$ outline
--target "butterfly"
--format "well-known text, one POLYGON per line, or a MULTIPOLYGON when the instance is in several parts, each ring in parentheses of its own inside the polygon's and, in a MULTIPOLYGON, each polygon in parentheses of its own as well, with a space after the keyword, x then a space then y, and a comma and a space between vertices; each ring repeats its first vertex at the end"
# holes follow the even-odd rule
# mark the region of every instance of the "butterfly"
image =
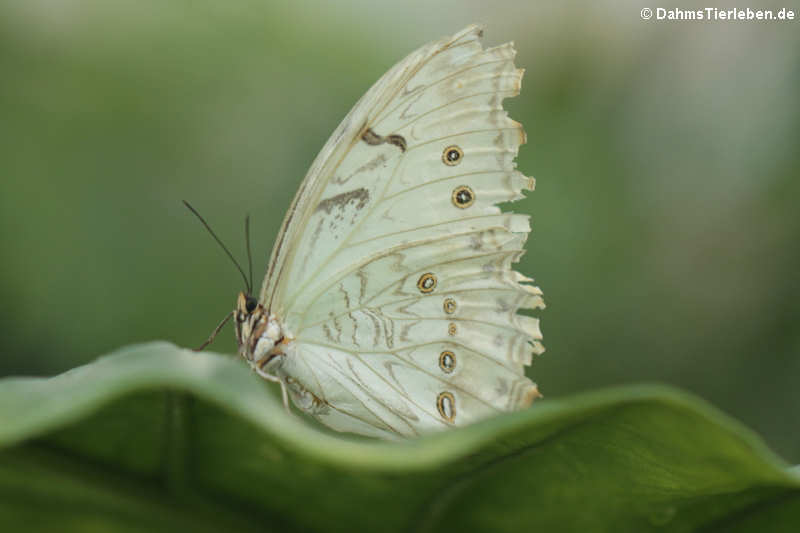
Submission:
POLYGON ((323 147, 300 186, 277 236, 260 293, 240 292, 232 314, 239 353, 262 378, 280 384, 284 399, 334 430, 384 438, 410 437, 472 422, 502 412, 527 407, 540 393, 523 369, 543 350, 538 319, 517 313, 521 309, 544 308, 541 291, 511 266, 520 259, 530 227, 528 216, 501 211, 496 204, 523 198, 522 190, 533 190, 534 180, 518 172, 514 160, 526 137, 521 125, 508 117, 501 101, 519 94, 523 70, 515 68, 513 43, 486 49, 481 46, 482 29, 475 25, 416 50, 382 76, 356 104, 323 147))

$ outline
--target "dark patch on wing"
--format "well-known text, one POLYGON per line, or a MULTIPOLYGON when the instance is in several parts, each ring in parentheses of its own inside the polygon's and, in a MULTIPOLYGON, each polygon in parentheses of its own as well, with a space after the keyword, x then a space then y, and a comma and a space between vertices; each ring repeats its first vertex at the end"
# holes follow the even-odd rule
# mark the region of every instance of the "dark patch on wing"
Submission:
POLYGON ((368 145, 378 145, 388 143, 396 146, 400 148, 401 152, 405 152, 407 145, 406 140, 401 135, 395 134, 384 136, 379 135, 369 128, 362 134, 362 138, 368 145))
POLYGON ((351 202, 356 202, 355 210, 360 210, 364 208, 368 202, 370 197, 369 191, 364 188, 360 188, 345 192, 329 198, 321 200, 314 211, 325 211, 326 214, 330 214, 335 207, 343 208, 351 202))
POLYGON ((362 136, 362 140, 364 140, 367 144, 372 145, 379 145, 383 143, 384 139, 382 136, 378 135, 371 129, 367 129, 362 136))
POLYGON ((406 142, 404 138, 400 135, 396 134, 392 134, 386 137, 388 143, 392 144, 399 147, 403 153, 406 149, 406 142))

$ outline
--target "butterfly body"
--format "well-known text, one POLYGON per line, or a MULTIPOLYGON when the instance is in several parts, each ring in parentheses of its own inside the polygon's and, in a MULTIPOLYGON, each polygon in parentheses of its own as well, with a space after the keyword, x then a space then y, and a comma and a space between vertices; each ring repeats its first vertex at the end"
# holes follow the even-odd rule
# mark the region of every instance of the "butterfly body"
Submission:
POLYGON ((520 258, 530 225, 526 215, 502 212, 496 204, 521 198, 534 182, 517 171, 513 160, 525 137, 521 125, 508 118, 501 100, 519 93, 522 71, 513 65, 514 50, 510 44, 484 50, 480 43, 481 30, 474 26, 421 48, 393 67, 364 95, 326 143, 301 185, 281 227, 258 300, 240 293, 234 314, 240 354, 265 378, 281 383, 297 407, 337 430, 382 437, 410 436, 467 423, 530 404, 539 391, 523 373, 533 354, 542 352, 538 320, 516 313, 521 308, 543 308, 540 290, 510 266, 520 258))

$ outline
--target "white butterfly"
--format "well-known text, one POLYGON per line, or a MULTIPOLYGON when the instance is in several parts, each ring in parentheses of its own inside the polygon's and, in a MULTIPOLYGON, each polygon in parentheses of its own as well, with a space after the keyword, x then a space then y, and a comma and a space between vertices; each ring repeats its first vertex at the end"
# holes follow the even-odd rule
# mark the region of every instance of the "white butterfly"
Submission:
POLYGON ((483 30, 472 25, 457 34, 422 47, 389 70, 357 103, 322 149, 299 188, 278 235, 259 298, 240 292, 233 315, 240 353, 263 378, 280 383, 285 401, 288 393, 297 407, 335 430, 387 438, 410 436, 472 422, 496 413, 528 406, 539 394, 535 384, 525 377, 524 368, 542 350, 538 319, 516 314, 519 308, 544 308, 540 290, 510 266, 520 258, 530 228, 528 216, 502 212, 495 204, 522 198, 522 189, 533 189, 534 181, 515 170, 514 157, 526 138, 521 125, 508 117, 501 100, 519 94, 523 70, 515 68, 512 43, 484 50, 479 41, 483 30))

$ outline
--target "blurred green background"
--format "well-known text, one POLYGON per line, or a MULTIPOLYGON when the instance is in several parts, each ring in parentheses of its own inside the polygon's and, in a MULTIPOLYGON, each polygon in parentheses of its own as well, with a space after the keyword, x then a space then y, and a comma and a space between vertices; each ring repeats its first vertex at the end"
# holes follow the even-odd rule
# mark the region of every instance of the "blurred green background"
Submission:
MULTIPOLYGON (((242 284, 236 271, 180 201, 192 201, 239 257, 244 258, 243 217, 252 213, 257 278, 261 277, 282 217, 316 152, 356 100, 384 71, 416 47, 477 21, 486 24, 485 44, 517 43, 517 64, 527 70, 521 97, 506 102, 512 117, 524 124, 529 138, 518 159, 520 170, 537 178, 537 191, 512 208, 533 215, 533 232, 519 270, 538 279, 549 307, 541 316, 547 351, 529 371, 548 399, 622 382, 665 382, 693 391, 757 430, 789 461, 800 462, 800 207, 800 22, 644 22, 639 14, 645 2, 377 2, 137 1, 24 1, 0 3, 0 201, 0 374, 55 374, 127 343, 164 338, 189 347, 201 343, 230 308, 242 284)), ((232 330, 226 328, 213 349, 235 352, 232 330)), ((800 12, 800 2, 773 4, 800 12)))

